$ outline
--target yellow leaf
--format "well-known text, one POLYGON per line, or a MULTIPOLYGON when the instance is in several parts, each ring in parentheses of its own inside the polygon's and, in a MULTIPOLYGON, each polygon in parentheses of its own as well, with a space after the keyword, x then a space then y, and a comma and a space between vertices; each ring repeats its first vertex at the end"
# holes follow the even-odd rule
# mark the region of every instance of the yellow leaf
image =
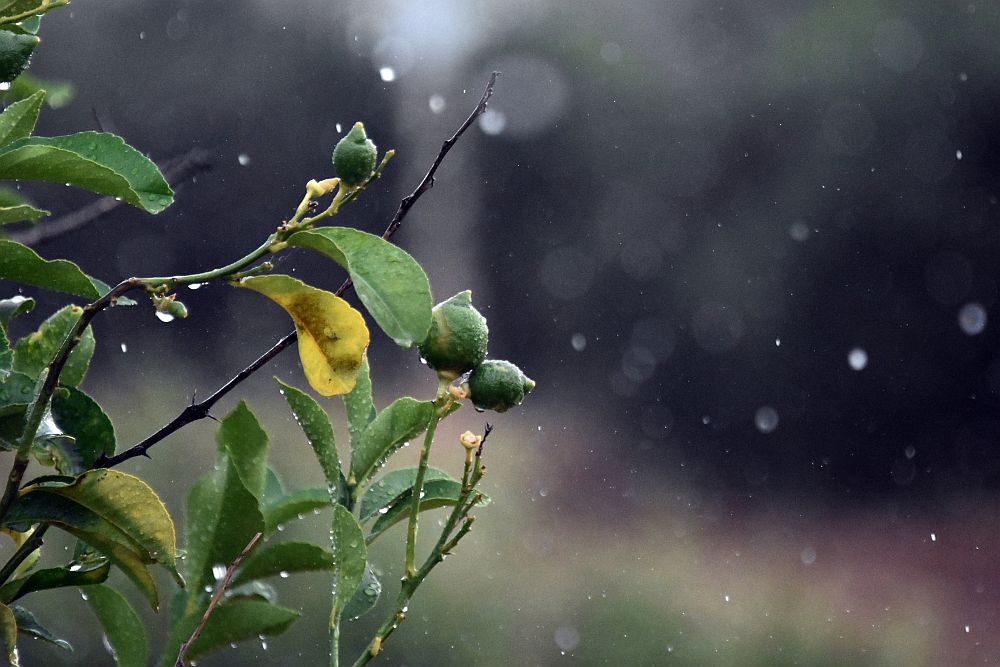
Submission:
POLYGON ((370 337, 362 315, 345 301, 332 293, 308 285, 287 275, 269 275, 244 278, 238 284, 264 294, 280 305, 291 315, 297 331, 300 357, 306 377, 312 387, 321 395, 330 396, 348 393, 354 388, 359 368, 370 337))

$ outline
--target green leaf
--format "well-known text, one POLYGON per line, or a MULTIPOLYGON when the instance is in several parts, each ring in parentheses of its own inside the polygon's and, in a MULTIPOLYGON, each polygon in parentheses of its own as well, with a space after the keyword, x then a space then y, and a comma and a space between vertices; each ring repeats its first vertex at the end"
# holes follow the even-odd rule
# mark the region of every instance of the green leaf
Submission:
POLYGON ((107 286, 88 276, 75 264, 66 260, 58 260, 46 261, 29 248, 13 241, 0 239, 0 279, 6 279, 22 284, 31 285, 86 298, 96 300, 107 291, 107 286))
POLYGON ((348 417, 351 442, 354 443, 360 435, 374 419, 377 414, 372 399, 372 387, 367 356, 366 354, 359 369, 355 387, 351 392, 343 395, 343 399, 348 417))
POLYGON ((145 482, 137 477, 116 470, 98 469, 84 473, 72 484, 50 481, 32 484, 22 491, 22 498, 31 494, 43 493, 62 496, 86 508, 127 535, 137 547, 136 551, 144 558, 163 565, 181 582, 176 569, 176 544, 174 524, 163 502, 145 482))
POLYGON ((259 600, 275 604, 277 601, 277 593, 273 586, 259 580, 255 580, 239 586, 231 586, 227 588, 224 594, 224 600, 249 599, 259 600))
POLYGON ((431 323, 432 298, 428 278, 418 263, 404 250, 380 237, 355 229, 340 227, 325 227, 294 233, 288 239, 288 245, 312 249, 331 258, 349 272, 358 297, 381 328, 399 345, 406 348, 423 341, 427 336, 431 323))
POLYGON ((9 581, 0 588, 0 602, 9 603, 35 591, 74 586, 102 583, 107 579, 111 566, 110 562, 91 564, 87 567, 75 566, 41 569, 21 578, 9 581))
POLYGON ((30 221, 34 222, 41 218, 51 214, 49 210, 38 209, 28 205, 20 205, 11 207, 0 207, 0 226, 13 223, 25 221, 30 221))
POLYGON ((259 500, 263 494, 267 468, 268 437, 245 401, 241 401, 233 411, 224 418, 216 434, 216 441, 219 452, 225 454, 239 477, 245 488, 259 500))
POLYGON ((4 146, 14 141, 30 136, 33 131, 46 93, 40 90, 25 99, 10 104, 0 115, 0 146, 4 146))
POLYGON ((337 503, 334 507, 334 517, 331 543, 333 559, 333 600, 331 616, 331 624, 339 624, 341 614, 353 597, 363 579, 367 566, 367 549, 362 529, 349 510, 337 503))
POLYGON ((17 628, 16 618, 11 608, 4 604, 0 604, 0 642, 3 646, 3 652, 10 665, 18 665, 15 652, 16 648, 17 628))
MULTIPOLYGON (((51 363, 68 334, 77 323, 84 310, 78 306, 69 305, 61 309, 44 321, 37 331, 21 339, 15 346, 14 355, 13 370, 36 378, 51 363)), ((60 384, 77 387, 84 378, 95 348, 95 340, 89 325, 84 331, 79 342, 70 354, 60 376, 60 384)))
MULTIPOLYGON (((116 437, 114 428, 110 419, 101 408, 90 396, 76 388, 65 388, 54 395, 51 410, 54 421, 62 432, 74 438, 73 448, 83 469, 89 469, 102 454, 113 455, 116 449, 116 437)), ((75 475, 83 470, 76 470, 75 475)))
MULTIPOLYGON (((401 494, 408 493, 416 480, 417 468, 413 467, 390 471, 371 485, 361 498, 359 520, 363 522, 394 503, 401 494)), ((456 481, 446 472, 429 466, 425 473, 425 483, 434 480, 449 480, 456 481)))
POLYGON ((382 585, 370 564, 366 569, 362 581, 354 595, 343 611, 342 617, 352 620, 356 620, 372 609, 377 603, 382 591, 382 585))
POLYGON ((268 275, 244 278, 237 284, 262 293, 283 307, 293 319, 298 337, 298 348, 304 372, 311 386, 321 395, 328 396, 346 393, 353 389, 362 359, 369 342, 369 332, 360 313, 335 294, 312 287, 287 275, 268 275))
POLYGON ((328 489, 317 487, 295 491, 276 499, 270 499, 262 505, 262 509, 265 526, 265 533, 270 534, 278 527, 290 521, 307 512, 328 507, 332 504, 328 489))
POLYGON ((239 599, 225 602, 217 606, 209 618, 197 640, 190 645, 186 655, 187 659, 194 660, 216 649, 242 640, 255 639, 262 635, 276 635, 285 631, 300 615, 298 611, 251 599, 239 599))
POLYGON ((116 664, 122 667, 145 667, 148 660, 148 642, 144 625, 128 601, 115 589, 105 585, 92 585, 81 588, 88 603, 100 622, 111 648, 116 664))
MULTIPOLYGON (((451 479, 442 479, 425 482, 423 496, 420 503, 420 511, 455 505, 460 497, 461 493, 461 483, 451 479)), ((369 542, 373 540, 398 522, 408 518, 412 507, 412 488, 398 496, 386 513, 381 514, 373 526, 368 538, 369 542)), ((484 495, 483 499, 477 504, 486 506, 491 500, 484 495)))
POLYGON ((37 36, 9 26, 2 26, 0 30, 0 82, 9 83, 16 79, 27 66, 31 55, 40 40, 37 36))
POLYGON ((34 487, 30 485, 23 490, 4 521, 5 526, 23 532, 35 524, 46 522, 52 523, 89 544, 106 556, 132 580, 146 597, 154 609, 158 607, 158 595, 155 583, 145 566, 155 561, 136 544, 135 540, 120 529, 94 512, 71 499, 49 491, 45 484, 66 484, 62 480, 67 478, 49 477, 40 479, 34 487))
POLYGON ((3 380, 10 373, 13 362, 13 352, 10 347, 10 343, 4 329, 0 327, 0 380, 3 380))
POLYGON ((315 400, 303 392, 275 378, 281 388, 280 392, 285 398, 297 422, 304 432, 309 443, 314 451, 326 478, 330 495, 333 502, 337 502, 341 493, 340 485, 341 469, 338 453, 336 447, 334 431, 328 416, 315 400))
POLYGON ((298 542, 285 542, 265 546, 242 564, 232 581, 234 586, 255 580, 294 572, 328 570, 334 568, 334 557, 329 551, 313 544, 298 542))
POLYGON ((435 407, 431 401, 421 401, 408 397, 399 398, 378 414, 360 436, 356 442, 352 442, 351 478, 359 485, 366 481, 382 463, 407 441, 424 431, 434 415, 435 407))
POLYGON ((31 612, 17 604, 11 607, 17 623, 18 632, 22 633, 35 639, 40 639, 68 651, 73 651, 72 645, 67 641, 57 637, 50 631, 39 623, 31 612))
POLYGON ((261 498, 262 507, 270 503, 280 500, 285 494, 283 483, 275 470, 269 466, 266 469, 264 488, 261 498))
POLYGON ((26 137, 0 149, 0 178, 34 180, 58 183, 68 183, 101 194, 118 198, 150 213, 159 213, 172 203, 173 192, 154 163, 119 137, 110 133, 82 132, 73 135, 54 137, 26 137))
POLYGON ((0 329, 7 330, 12 320, 17 316, 31 312, 34 308, 36 303, 34 299, 18 295, 7 299, 0 300, 0 329))
POLYGON ((241 403, 223 422, 229 421, 233 429, 229 434, 244 432, 252 435, 245 440, 220 435, 217 467, 215 472, 200 479, 189 492, 187 507, 187 550, 185 576, 188 588, 187 616, 198 608, 198 596, 205 586, 216 584, 212 569, 215 565, 228 566, 246 546, 257 532, 263 532, 264 522, 257 495, 247 489, 244 478, 262 491, 265 477, 268 440, 256 432, 256 420, 246 405, 241 403))

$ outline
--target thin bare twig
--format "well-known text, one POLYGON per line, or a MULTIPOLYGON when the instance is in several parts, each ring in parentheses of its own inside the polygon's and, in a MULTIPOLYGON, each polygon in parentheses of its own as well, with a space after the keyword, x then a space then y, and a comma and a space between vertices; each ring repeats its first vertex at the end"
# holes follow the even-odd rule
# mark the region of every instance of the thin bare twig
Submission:
MULTIPOLYGON (((44 242, 71 232, 99 219, 119 207, 124 203, 110 196, 93 201, 82 207, 53 220, 36 224, 35 226, 10 235, 11 240, 30 246, 44 242)), ((161 168, 165 179, 176 191, 188 177, 211 168, 210 153, 203 148, 195 148, 162 164, 161 168)))
MULTIPOLYGON (((297 341, 297 334, 293 331, 282 338, 277 343, 203 401, 189 405, 171 421, 140 442, 112 457, 101 456, 93 467, 112 467, 137 456, 148 456, 148 450, 154 445, 186 425, 209 416, 209 411, 216 402, 270 361, 279 353, 297 341)), ((388 241, 398 229, 411 208, 424 193, 433 187, 436 172, 451 148, 486 109, 493 92, 499 72, 493 72, 476 107, 453 135, 445 141, 424 177, 413 192, 402 199, 397 210, 381 237, 388 241)), ((340 297, 354 284, 348 277, 334 293, 340 297)))
POLYGON ((235 571, 243 560, 262 537, 263 533, 257 532, 254 536, 228 567, 208 606, 199 623, 189 638, 181 647, 174 667, 185 667, 184 658, 190 646, 197 640, 204 628, 209 618, 221 600, 235 571))

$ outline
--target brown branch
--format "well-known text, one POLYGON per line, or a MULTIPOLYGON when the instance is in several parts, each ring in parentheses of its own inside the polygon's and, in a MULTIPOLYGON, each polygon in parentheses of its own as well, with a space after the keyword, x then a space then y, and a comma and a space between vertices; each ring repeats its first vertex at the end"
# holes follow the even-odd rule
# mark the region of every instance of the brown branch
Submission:
MULTIPOLYGON (((111 197, 97 199, 78 209, 53 220, 36 224, 35 226, 10 235, 11 240, 30 246, 44 242, 71 232, 99 219, 119 207, 124 203, 111 197)), ((184 154, 169 160, 161 166, 165 180, 175 189, 178 189, 187 177, 211 168, 211 161, 207 150, 196 148, 184 154)))
POLYGON ((174 667, 185 667, 184 657, 189 648, 197 639, 203 630, 210 616, 220 602, 236 569, 262 537, 263 533, 258 531, 228 567, 221 581, 199 623, 189 638, 181 647, 174 667))
MULTIPOLYGON (((293 331, 285 336, 267 351, 200 403, 192 403, 173 419, 154 433, 135 445, 111 457, 101 456, 93 467, 112 467, 137 456, 148 456, 148 450, 154 445, 186 425, 209 416, 209 411, 220 399, 262 367, 283 350, 297 341, 297 334, 293 331)), ((402 199, 397 210, 381 237, 388 241, 398 229, 411 208, 424 193, 433 187, 436 172, 451 148, 485 110, 493 93, 499 72, 492 72, 481 98, 474 110, 452 136, 444 142, 438 154, 423 178, 414 191, 402 199)), ((339 297, 354 284, 348 277, 334 293, 339 297)))

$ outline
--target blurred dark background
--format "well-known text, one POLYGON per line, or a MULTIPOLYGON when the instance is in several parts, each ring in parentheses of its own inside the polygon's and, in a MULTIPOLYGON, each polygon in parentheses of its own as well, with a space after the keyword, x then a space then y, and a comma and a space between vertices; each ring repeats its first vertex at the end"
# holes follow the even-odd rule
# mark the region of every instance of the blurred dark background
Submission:
MULTIPOLYGON (((497 506, 481 513, 472 562, 449 561, 383 664, 691 664, 991 664, 1000 659, 996 550, 1000 368, 996 353, 998 222, 1000 6, 992 2, 578 2, 208 2, 152 2, 78 2, 45 18, 31 72, 75 85, 72 103, 43 113, 38 133, 55 135, 103 126, 160 161, 203 147, 215 165, 181 186, 175 205, 156 218, 123 208, 89 227, 36 247, 46 257, 69 257, 104 280, 210 269, 245 253, 293 211, 307 179, 332 176, 329 155, 342 129, 362 119, 379 146, 399 152, 384 178, 336 221, 378 233, 476 102, 491 71, 502 71, 488 114, 461 140, 395 239, 423 263, 439 300, 469 286, 491 325, 490 356, 516 360, 539 384, 523 407, 496 418, 490 488, 497 506)), ((271 345, 290 325, 251 294, 212 285, 183 296, 193 316, 164 326, 148 309, 115 309, 96 324, 99 348, 87 387, 119 420, 119 440, 137 440, 174 415, 195 390, 205 395, 271 345)), ((153 476, 178 513, 195 466, 210 462, 212 425, 200 423, 173 437, 132 469, 153 476)), ((288 588, 308 618, 265 650, 250 645, 204 664, 263 660, 292 665, 307 636, 302 664, 320 664, 325 583, 288 588)), ((245 386, 277 443, 296 442, 295 456, 274 455, 288 476, 315 475, 268 376, 301 377, 289 351, 245 386)), ((378 399, 434 391, 415 354, 377 338, 371 352, 378 399)), ((300 251, 278 266, 330 289, 343 279, 326 262, 300 251)), ((92 199, 64 188, 39 186, 30 192, 60 214, 92 199)), ((76 651, 82 665, 105 659, 97 646, 76 651)), ((482 416, 470 415, 453 429, 482 428, 482 416)))

